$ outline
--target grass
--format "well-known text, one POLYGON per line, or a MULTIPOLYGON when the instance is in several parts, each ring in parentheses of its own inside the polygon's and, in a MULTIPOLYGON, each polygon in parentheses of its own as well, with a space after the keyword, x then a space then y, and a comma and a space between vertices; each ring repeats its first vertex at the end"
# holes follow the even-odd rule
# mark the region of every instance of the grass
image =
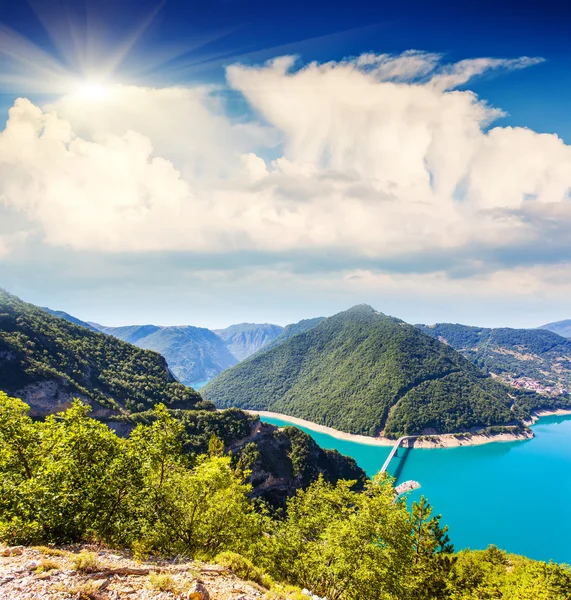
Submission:
POLYGON ((69 555, 70 553, 67 551, 54 548, 51 548, 47 546, 35 546, 31 549, 38 551, 43 554, 49 556, 57 556, 64 557, 69 555))
POLYGON ((173 594, 177 594, 177 588, 175 580, 173 576, 169 573, 155 573, 153 572, 149 574, 149 587, 155 590, 165 592, 172 592, 173 594))
POLYGON ((242 579, 256 583, 267 589, 271 588, 274 582, 271 577, 266 574, 263 570, 253 565, 251 561, 237 553, 231 552, 222 552, 215 559, 217 563, 229 569, 242 579))
POLYGON ((61 565, 57 562, 51 559, 42 559, 39 564, 36 568, 36 573, 40 574, 55 570, 61 570, 61 565))
POLYGON ((73 557, 72 561, 74 569, 80 572, 89 573, 98 571, 102 569, 102 564, 96 553, 83 551, 73 557))

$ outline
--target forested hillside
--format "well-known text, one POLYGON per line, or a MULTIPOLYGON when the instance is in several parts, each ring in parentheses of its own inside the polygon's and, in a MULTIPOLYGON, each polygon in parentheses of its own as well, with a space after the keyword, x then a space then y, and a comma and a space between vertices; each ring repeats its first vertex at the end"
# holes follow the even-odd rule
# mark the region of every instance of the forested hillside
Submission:
POLYGON ((83 321, 63 311, 57 310, 53 310, 47 307, 40 307, 45 311, 52 315, 66 320, 72 323, 86 328, 90 330, 96 332, 100 330, 93 324, 83 321))
POLYGON ((375 435, 382 431, 391 437, 431 430, 439 432, 453 432, 478 427, 507 424, 529 415, 531 410, 543 405, 552 406, 555 401, 533 394, 510 389, 485 374, 451 347, 424 334, 412 325, 377 312, 369 306, 361 305, 327 319, 308 331, 295 335, 278 346, 261 352, 218 376, 203 389, 204 396, 220 407, 236 406, 242 408, 273 411, 306 419, 352 433, 375 435))
POLYGON ((260 350, 259 353, 264 352, 278 346, 292 337, 298 334, 303 333, 312 329, 321 323, 326 317, 316 317, 309 319, 305 319, 295 323, 287 325, 280 334, 275 339, 260 350))
MULTIPOLYGON (((57 418, 31 421, 25 404, 0 392, 0 541, 11 547, 1 547, 0 585, 10 598, 82 598, 94 600, 140 598, 236 599, 305 600, 309 594, 328 600, 568 600, 571 596, 571 572, 567 566, 541 562, 507 554, 493 546, 481 551, 455 553, 446 528, 424 497, 411 505, 396 498, 392 480, 383 473, 357 487, 352 480, 312 480, 287 501, 286 510, 275 511, 253 499, 247 471, 258 459, 254 450, 239 457, 226 452, 216 435, 210 438, 206 452, 186 453, 187 433, 184 426, 163 406, 156 407, 149 422, 139 424, 128 439, 123 439, 89 416, 87 407, 78 402, 57 418), (232 572, 253 583, 246 585, 219 585, 212 577, 232 576, 232 572), (108 552, 109 547, 129 551, 142 562, 135 564, 108 552), (92 547, 79 551, 75 544, 88 541, 92 547), (6 567, 23 557, 27 560, 6 571, 6 567), (205 571, 203 560, 219 563, 205 571), (130 576, 139 579, 134 586, 128 585, 130 576), (35 546, 29 551, 17 544, 35 546)), ((305 448, 293 450, 295 469, 304 469, 305 448)))
POLYGON ((208 406, 195 391, 178 383, 169 371, 164 358, 155 352, 147 351, 51 315, 38 307, 26 303, 0 289, 0 389, 23 398, 31 404, 33 414, 44 415, 69 406, 73 397, 81 397, 97 407, 99 414, 108 415, 148 410, 159 402, 173 407, 189 409, 208 406))
POLYGON ((139 326, 109 327, 100 326, 100 331, 144 349, 154 350, 164 356, 171 370, 182 384, 191 386, 205 382, 238 362, 218 335, 208 329, 190 326, 173 326, 163 327, 152 325, 143 325, 139 326))
POLYGON ((571 341, 546 329, 483 328, 447 323, 440 323, 435 325, 416 325, 425 333, 453 347, 486 372, 492 373, 507 384, 522 389, 532 389, 541 393, 556 395, 564 393, 571 387, 571 341))
POLYGON ((280 430, 238 410, 215 411, 212 404, 203 400, 197 392, 175 381, 166 366, 165 360, 157 353, 141 349, 102 333, 95 333, 50 314, 5 292, 0 292, 0 391, 23 397, 30 407, 32 416, 42 418, 70 407, 75 397, 93 405, 92 415, 127 436, 138 424, 151 424, 156 418, 154 409, 157 404, 165 405, 183 432, 181 436, 184 452, 190 456, 207 451, 210 438, 214 434, 239 459, 247 460, 251 470, 250 479, 254 486, 253 495, 262 495, 273 504, 283 504, 286 498, 321 475, 328 481, 335 482, 340 478, 353 479, 363 484, 366 476, 352 458, 345 457, 334 451, 321 449, 308 435, 293 428, 280 430))
POLYGON ((227 347, 235 358, 239 361, 243 360, 256 352, 271 342, 282 333, 284 328, 280 326, 271 324, 263 324, 243 323, 230 326, 224 329, 213 330, 225 343, 227 347))

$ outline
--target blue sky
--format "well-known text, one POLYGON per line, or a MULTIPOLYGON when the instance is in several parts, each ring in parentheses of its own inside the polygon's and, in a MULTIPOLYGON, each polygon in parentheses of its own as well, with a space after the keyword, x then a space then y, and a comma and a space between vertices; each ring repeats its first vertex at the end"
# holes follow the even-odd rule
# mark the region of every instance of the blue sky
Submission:
POLYGON ((4 120, 17 103, 0 141, 0 285, 25 299, 108 324, 146 323, 221 326, 240 321, 288 322, 337 311, 362 301, 412 322, 454 321, 485 325, 531 326, 567 317, 571 275, 569 189, 571 182, 571 44, 568 40, 571 8, 559 2, 330 2, 310 0, 286 4, 235 0, 192 2, 43 2, 4 2, 0 48, 0 109, 4 120))

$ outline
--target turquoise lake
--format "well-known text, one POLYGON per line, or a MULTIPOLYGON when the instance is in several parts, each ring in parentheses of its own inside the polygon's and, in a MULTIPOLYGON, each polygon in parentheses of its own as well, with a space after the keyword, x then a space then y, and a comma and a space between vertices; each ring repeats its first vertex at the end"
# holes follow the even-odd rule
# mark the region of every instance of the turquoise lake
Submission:
MULTIPOLYGON (((416 500, 425 495, 434 508, 434 512, 442 515, 442 523, 449 526, 449 534, 457 550, 464 548, 481 549, 492 543, 505 550, 537 559, 571 563, 571 416, 552 416, 541 418, 533 427, 536 438, 519 442, 499 442, 477 446, 442 449, 426 449, 398 450, 399 457, 392 460, 389 471, 400 482, 411 479, 418 481, 422 487, 409 494, 410 500, 416 500)), ((389 447, 372 446, 338 439, 300 426, 324 448, 334 448, 342 453, 353 457, 369 475, 376 474, 390 451, 389 447)), ((290 424, 286 419, 262 418, 267 422, 280 426, 290 424)))

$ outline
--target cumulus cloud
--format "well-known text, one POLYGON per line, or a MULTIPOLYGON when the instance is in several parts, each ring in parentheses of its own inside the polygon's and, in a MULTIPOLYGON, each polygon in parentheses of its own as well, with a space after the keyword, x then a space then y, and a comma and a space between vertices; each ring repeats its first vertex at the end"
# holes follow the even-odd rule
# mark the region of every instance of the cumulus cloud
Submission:
POLYGON ((542 244, 544 232, 556 215, 559 231, 570 232, 571 148, 556 136, 519 128, 488 126, 504 113, 468 91, 455 89, 488 70, 527 68, 540 59, 475 59, 444 66, 439 55, 412 51, 396 56, 367 54, 337 62, 313 63, 298 67, 294 57, 280 57, 260 66, 231 65, 227 70, 228 88, 244 97, 248 110, 239 118, 231 113, 224 90, 206 87, 157 89, 115 85, 96 98, 73 93, 42 109, 25 99, 16 100, 0 138, 0 206, 24 217, 31 231, 50 245, 102 252, 144 252, 177 251, 200 253, 329 253, 382 262, 405 257, 412 263, 431 253, 447 253, 451 265, 456 260, 471 264, 512 248, 542 244))

